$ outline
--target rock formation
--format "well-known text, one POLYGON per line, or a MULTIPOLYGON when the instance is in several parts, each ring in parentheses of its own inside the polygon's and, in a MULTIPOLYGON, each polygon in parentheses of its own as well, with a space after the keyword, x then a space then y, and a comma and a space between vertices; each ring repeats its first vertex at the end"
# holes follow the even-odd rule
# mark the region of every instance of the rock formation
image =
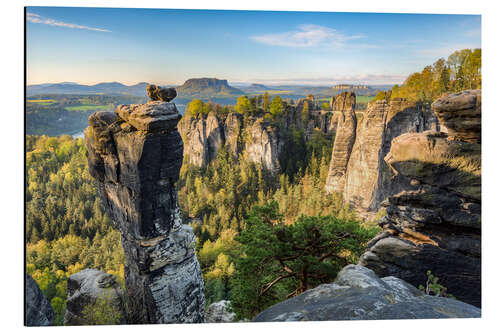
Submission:
POLYGON ((187 113, 179 123, 179 130, 185 143, 184 148, 184 159, 186 163, 200 167, 205 166, 217 156, 218 150, 224 146, 237 158, 241 152, 245 152, 245 157, 250 161, 263 166, 266 169, 272 172, 277 172, 279 169, 279 163, 278 158, 282 148, 282 142, 278 128, 267 122, 261 117, 253 117, 247 120, 247 124, 245 128, 245 136, 243 139, 243 121, 241 115, 234 113, 230 113, 221 118, 212 111, 205 117, 193 117, 187 113))
POLYGON ((280 169, 279 160, 278 160, 283 144, 281 140, 277 129, 259 118, 253 124, 250 128, 247 128, 247 136, 245 142, 245 148, 246 158, 250 161, 261 165, 266 169, 276 174, 280 169))
POLYGON ((108 215, 122 234, 122 243, 126 258, 125 276, 127 293, 128 323, 163 323, 204 322, 204 288, 199 264, 194 251, 195 237, 190 227, 182 224, 174 184, 178 179, 183 156, 183 143, 176 126, 181 117, 173 102, 151 101, 146 104, 120 105, 115 112, 97 112, 89 117, 89 127, 84 131, 90 174, 97 180, 99 195, 108 215))
POLYGON ((432 106, 440 123, 446 128, 450 139, 462 140, 464 141, 481 143, 481 94, 480 90, 469 90, 456 94, 448 94, 435 101, 432 106))
POLYGON ((229 308, 231 304, 230 301, 224 300, 218 302, 210 304, 207 309, 205 315, 205 323, 218 323, 233 322, 235 317, 235 313, 231 312, 229 308))
POLYGON ((321 285, 285 301, 270 307, 256 316, 253 321, 258 322, 283 321, 318 321, 351 320, 409 319, 460 318, 477 318, 481 316, 481 310, 469 304, 448 298, 426 295, 411 285, 400 279, 392 276, 381 278, 377 277, 374 272, 364 267, 356 265, 348 265, 340 271, 334 283, 321 285))
POLYGON ((94 269, 85 269, 68 277, 67 284, 67 297, 66 310, 64 318, 64 325, 84 325, 88 324, 82 313, 87 306, 94 304, 98 299, 102 299, 109 303, 116 313, 121 313, 121 324, 125 323, 126 316, 125 311, 125 301, 122 289, 116 281, 116 277, 110 274, 94 269))
MULTIPOLYGON (((343 194, 345 200, 363 217, 372 217, 380 207, 381 202, 389 195, 400 191, 408 185, 403 181, 394 181, 393 176, 382 158, 390 150, 392 139, 404 133, 411 132, 421 132, 433 128, 437 128, 437 121, 432 112, 418 103, 410 102, 400 98, 396 98, 387 103, 384 99, 370 103, 361 121, 355 121, 356 117, 355 112, 349 112, 350 116, 346 117, 344 112, 339 112, 335 118, 337 135, 335 140, 330 168, 329 176, 325 187, 328 192, 339 192, 343 194)), ((353 93, 344 93, 332 103, 336 109, 353 110, 355 106, 355 97, 353 93)))
POLYGON ((149 97, 152 101, 162 101, 169 102, 174 99, 177 95, 175 88, 164 88, 154 85, 148 85, 146 88, 147 93, 149 97))
POLYGON ((41 291, 39 287, 35 281, 30 275, 26 274, 25 277, 25 325, 28 326, 48 326, 53 325, 54 316, 54 312, 50 303, 41 291))
POLYGON ((390 150, 385 157, 385 162, 390 168, 395 178, 395 182, 404 182, 408 185, 400 191, 391 195, 384 203, 388 214, 379 222, 384 231, 370 242, 368 251, 360 258, 360 264, 372 269, 380 276, 396 276, 416 286, 426 282, 426 272, 430 270, 456 299, 481 307, 481 162, 480 127, 477 123, 481 116, 481 91, 466 91, 459 94, 445 95, 431 105, 439 119, 448 129, 450 134, 434 131, 426 131, 422 133, 407 133, 393 139, 390 150))
POLYGON ((340 113, 337 117, 337 126, 335 139, 333 147, 332 156, 328 176, 326 183, 326 192, 342 192, 345 186, 345 175, 348 163, 354 142, 355 142, 357 121, 355 111, 356 97, 354 93, 342 93, 331 103, 334 108, 333 110, 340 113))

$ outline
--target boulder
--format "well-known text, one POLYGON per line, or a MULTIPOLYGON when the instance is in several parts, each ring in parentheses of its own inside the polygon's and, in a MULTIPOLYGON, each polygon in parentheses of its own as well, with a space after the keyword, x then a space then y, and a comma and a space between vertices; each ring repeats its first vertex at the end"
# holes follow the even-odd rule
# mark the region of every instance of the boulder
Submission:
POLYGON ((380 278, 371 270, 358 265, 348 265, 340 271, 334 283, 321 285, 313 289, 308 290, 297 296, 270 307, 256 316, 252 321, 257 322, 288 321, 319 321, 352 320, 407 319, 465 318, 477 318, 481 316, 481 310, 469 304, 448 298, 427 295, 413 286, 398 278, 390 276, 391 277, 380 278))
POLYGON ((182 224, 175 187, 183 159, 183 141, 176 127, 180 117, 174 103, 158 101, 140 105, 118 106, 114 116, 108 113, 94 114, 91 118, 100 119, 98 127, 95 121, 89 121, 90 126, 84 131, 87 150, 90 174, 97 180, 98 192, 107 214, 121 233, 124 252, 126 257, 125 278, 127 293, 127 313, 128 323, 175 323, 204 321, 204 287, 199 264, 195 252, 195 238, 191 227, 182 224))
POLYGON ((466 90, 459 93, 449 94, 444 95, 432 103, 432 108, 436 114, 440 123, 447 128, 450 140, 459 140, 474 143, 481 143, 481 90, 466 90))
POLYGON ((53 325, 53 321, 55 316, 51 304, 43 294, 40 289, 36 282, 30 275, 26 274, 25 277, 25 326, 48 326, 53 325))
POLYGON ((109 303, 116 313, 120 313, 120 324, 126 323, 125 302, 123 291, 116 281, 116 277, 96 269, 85 269, 68 277, 66 310, 64 318, 64 325, 89 325, 83 312, 86 307, 94 304, 98 299, 102 299, 109 303))
POLYGON ((205 313, 205 323, 220 323, 233 322, 236 314, 229 309, 231 305, 230 301, 224 300, 218 302, 210 304, 205 313))
POLYGON ((159 86, 153 85, 148 85, 146 88, 147 93, 149 97, 152 101, 162 101, 169 102, 174 99, 177 95, 176 89, 174 88, 163 88, 159 86))

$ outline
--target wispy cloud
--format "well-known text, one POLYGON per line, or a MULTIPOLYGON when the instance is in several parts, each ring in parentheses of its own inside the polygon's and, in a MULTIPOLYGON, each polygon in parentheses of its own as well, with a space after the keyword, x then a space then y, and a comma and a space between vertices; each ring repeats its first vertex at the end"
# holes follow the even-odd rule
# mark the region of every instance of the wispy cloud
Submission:
POLYGON ((74 29, 81 29, 93 31, 106 32, 111 32, 110 30, 99 28, 92 27, 81 25, 70 23, 54 20, 55 19, 46 18, 34 13, 27 13, 26 17, 28 22, 42 24, 46 24, 46 25, 62 27, 74 29))
POLYGON ((275 46, 303 48, 313 47, 323 45, 338 48, 342 47, 347 41, 360 38, 364 36, 356 35, 348 36, 334 29, 322 26, 311 24, 299 26, 297 30, 273 34, 267 34, 256 36, 251 36, 250 39, 260 43, 275 46))

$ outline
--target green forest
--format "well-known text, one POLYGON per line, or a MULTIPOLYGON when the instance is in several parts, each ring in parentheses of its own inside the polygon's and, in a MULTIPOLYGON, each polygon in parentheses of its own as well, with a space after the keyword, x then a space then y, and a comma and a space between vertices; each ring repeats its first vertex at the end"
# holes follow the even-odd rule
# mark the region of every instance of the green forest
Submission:
MULTIPOLYGON (((192 226, 197 237, 196 252, 203 272, 207 305, 225 299, 230 300, 238 319, 249 319, 267 307, 321 284, 333 281, 338 271, 348 263, 356 263, 366 244, 377 232, 379 228, 358 220, 339 194, 326 194, 324 189, 334 142, 317 129, 306 141, 303 128, 297 127, 285 132, 285 148, 279 158, 282 173, 274 175, 241 157, 236 157, 225 148, 219 150, 216 158, 203 168, 184 164, 177 184, 179 203, 184 221, 192 226)), ((56 311, 56 325, 62 325, 65 308, 67 276, 86 268, 96 268, 117 276, 119 283, 123 284, 125 259, 118 231, 113 228, 112 222, 103 212, 94 181, 89 174, 84 141, 67 135, 56 137, 44 135, 28 135, 26 139, 26 267, 56 311)), ((413 74, 401 85, 375 99, 405 97, 412 100, 429 101, 444 92, 481 87, 481 49, 456 51, 447 61, 441 59, 421 72, 413 74)), ((265 95, 238 98, 236 106, 226 106, 194 100, 185 109, 191 116, 202 116, 213 110, 222 113, 261 114, 277 123, 286 112, 287 104, 281 97, 265 95)), ((50 103, 50 96, 39 96, 40 104, 50 103)))

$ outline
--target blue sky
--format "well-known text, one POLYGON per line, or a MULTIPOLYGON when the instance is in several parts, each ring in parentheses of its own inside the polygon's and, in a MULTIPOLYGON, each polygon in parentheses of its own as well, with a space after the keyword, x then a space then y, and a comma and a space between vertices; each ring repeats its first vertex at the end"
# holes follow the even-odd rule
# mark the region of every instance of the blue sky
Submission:
POLYGON ((392 84, 401 82, 408 75, 459 49, 481 47, 481 17, 476 15, 373 14, 361 13, 230 11, 94 8, 27 7, 27 84, 70 82, 89 84, 114 81, 130 84, 145 82, 160 84, 180 84, 192 77, 215 77, 235 82, 274 84, 304 84, 327 85, 338 83, 392 84))

